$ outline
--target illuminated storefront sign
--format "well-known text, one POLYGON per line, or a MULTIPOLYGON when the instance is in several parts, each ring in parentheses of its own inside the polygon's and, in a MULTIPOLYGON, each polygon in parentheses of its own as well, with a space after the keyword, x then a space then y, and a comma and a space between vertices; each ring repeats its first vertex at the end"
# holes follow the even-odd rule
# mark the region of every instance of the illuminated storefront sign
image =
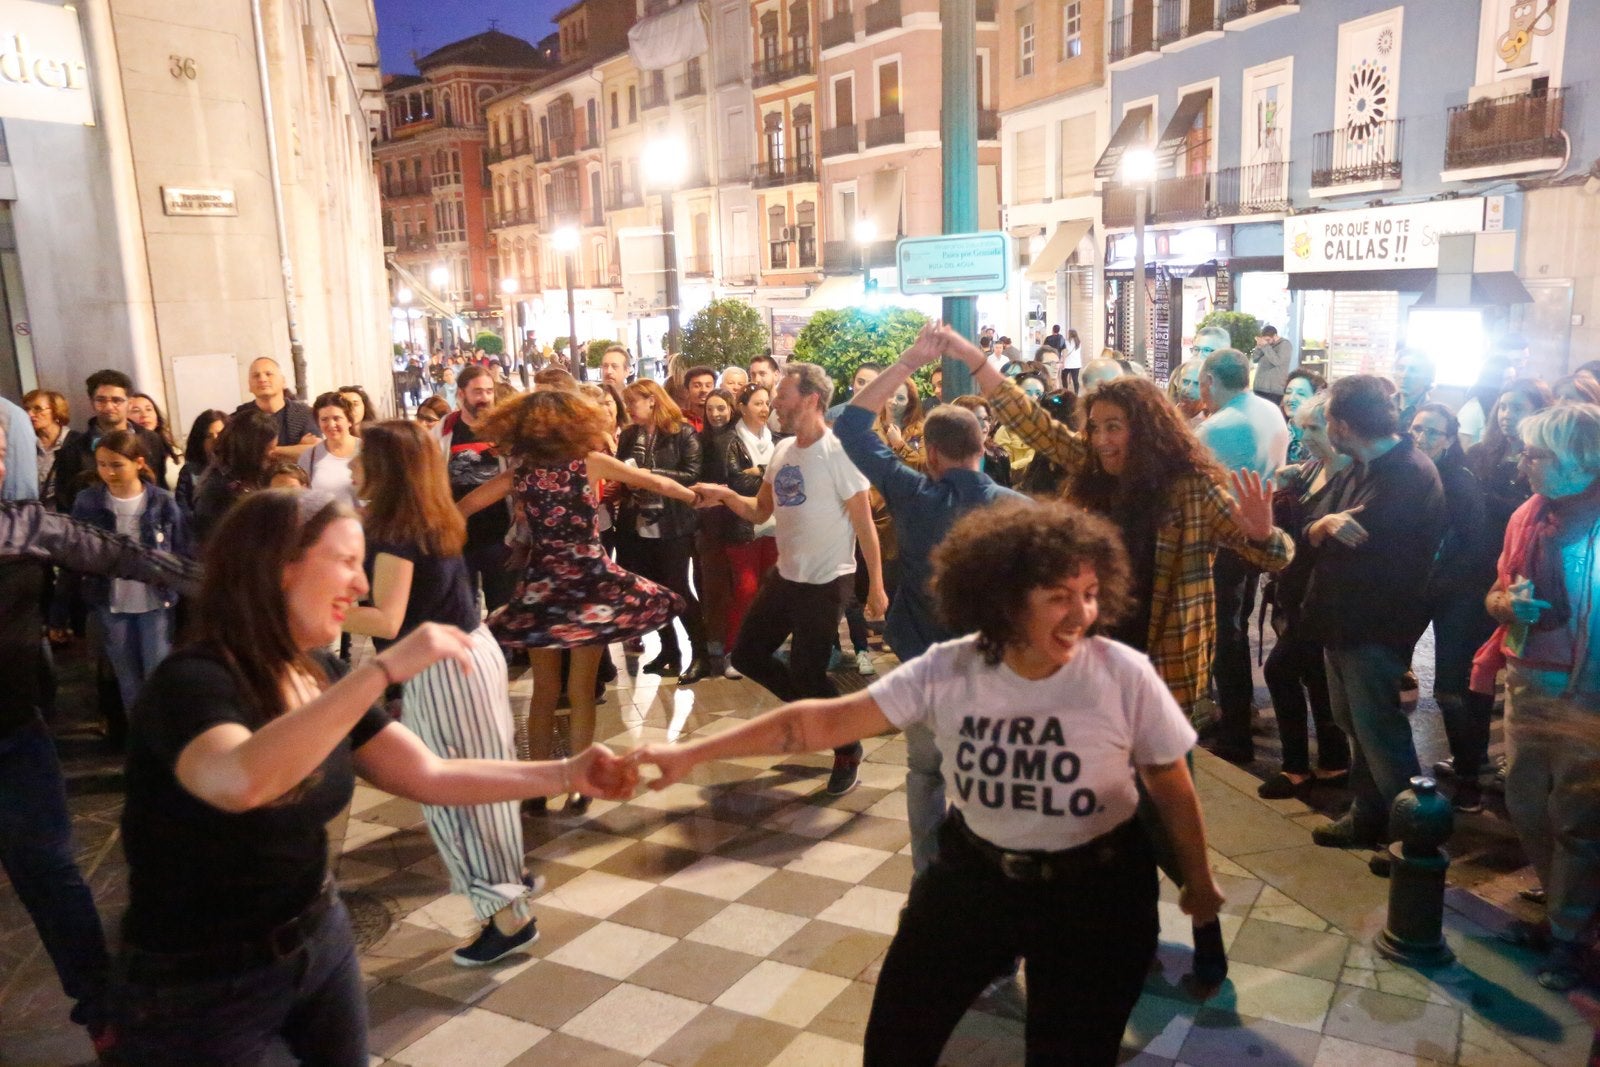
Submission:
POLYGON ((1284 270, 1290 273, 1338 271, 1434 268, 1438 265, 1440 235, 1480 231, 1484 228, 1485 201, 1482 197, 1298 216, 1284 220, 1284 270))

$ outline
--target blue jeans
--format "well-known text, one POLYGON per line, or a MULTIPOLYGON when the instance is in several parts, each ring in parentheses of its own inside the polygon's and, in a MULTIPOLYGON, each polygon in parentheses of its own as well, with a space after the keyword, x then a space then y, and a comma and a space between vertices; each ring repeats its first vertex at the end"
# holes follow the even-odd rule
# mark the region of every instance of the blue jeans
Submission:
POLYGON ((941 755, 931 730, 925 725, 911 724, 902 731, 907 744, 907 772, 906 795, 914 874, 921 875, 937 859, 939 831, 946 817, 946 796, 941 770, 941 755))
POLYGON ((126 961, 120 961, 111 996, 118 1054, 127 1065, 207 1064, 211 1067, 251 1067, 268 1059, 269 1052, 285 1044, 298 1062, 326 1067, 366 1067, 367 1057, 367 1006, 348 913, 341 902, 334 902, 313 936, 290 955, 240 973, 198 980, 134 981, 126 976, 126 961))
POLYGON ((1353 798, 1349 817, 1361 832, 1381 833, 1387 831, 1391 804, 1420 770, 1409 719, 1401 707, 1399 694, 1401 677, 1409 667, 1410 652, 1377 643, 1324 649, 1333 718, 1352 743, 1353 757, 1349 775, 1353 798))
POLYGON ((133 614, 113 612, 103 606, 99 611, 104 637, 104 650, 115 672, 125 714, 131 716, 135 701, 145 681, 159 663, 171 652, 173 610, 168 608, 133 614))
POLYGON ((92 1028, 102 1022, 108 957, 101 923, 90 891, 76 865, 63 779, 54 743, 41 720, 37 720, 0 740, 0 860, 17 894, 30 915, 67 995, 77 1002, 71 1018, 92 1028))

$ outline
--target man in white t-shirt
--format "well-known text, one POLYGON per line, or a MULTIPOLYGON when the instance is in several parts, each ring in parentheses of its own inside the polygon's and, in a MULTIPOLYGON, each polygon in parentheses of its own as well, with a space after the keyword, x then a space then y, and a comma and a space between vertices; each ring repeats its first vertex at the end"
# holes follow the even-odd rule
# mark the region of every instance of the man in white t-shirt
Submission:
MULTIPOLYGON (((768 573, 742 622, 730 656, 733 666, 784 701, 837 695, 826 671, 855 569, 855 545, 859 540, 869 576, 868 618, 882 618, 887 608, 877 535, 868 501, 868 483, 824 422, 833 383, 819 366, 792 362, 785 365, 772 406, 793 435, 777 445, 756 498, 741 497, 723 485, 695 485, 703 506, 724 505, 756 525, 775 518, 778 560, 774 573, 768 573), (786 639, 791 641, 787 664, 775 655, 786 639)), ((827 791, 831 795, 843 795, 855 787, 862 748, 859 742, 837 749, 827 791)))

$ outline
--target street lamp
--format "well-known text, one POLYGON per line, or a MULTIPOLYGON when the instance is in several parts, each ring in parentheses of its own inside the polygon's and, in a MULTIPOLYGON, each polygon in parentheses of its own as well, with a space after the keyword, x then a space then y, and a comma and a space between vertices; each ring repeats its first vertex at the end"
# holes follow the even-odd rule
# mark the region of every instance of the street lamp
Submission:
POLYGON ((870 272, 870 246, 877 238, 877 229, 875 223, 869 219, 859 219, 854 223, 853 236, 857 246, 861 264, 865 296, 871 296, 873 285, 870 272))
POLYGON ((678 354, 681 340, 680 323, 680 300, 674 217, 674 193, 685 177, 687 148, 680 139, 664 136, 653 140, 645 146, 642 156, 647 181, 661 194, 663 261, 665 276, 665 299, 668 322, 666 345, 668 357, 678 354))
POLYGON ((1153 150, 1140 147, 1127 149, 1123 154, 1120 169, 1124 184, 1134 189, 1135 197, 1134 218, 1135 257, 1132 299, 1133 333, 1131 359, 1150 365, 1146 355, 1145 274, 1144 228, 1148 187, 1155 174, 1156 162, 1153 150))
POLYGON ((569 345, 568 354, 574 376, 582 380, 582 374, 578 360, 574 286, 574 254, 579 244, 579 234, 574 226, 566 226, 554 231, 551 235, 552 247, 564 254, 567 303, 569 323, 569 345))

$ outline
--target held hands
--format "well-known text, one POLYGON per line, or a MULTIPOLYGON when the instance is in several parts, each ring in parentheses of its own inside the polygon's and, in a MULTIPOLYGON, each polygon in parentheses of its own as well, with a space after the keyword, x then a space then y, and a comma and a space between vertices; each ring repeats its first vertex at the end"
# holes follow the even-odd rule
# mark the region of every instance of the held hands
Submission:
POLYGON ((1339 543, 1351 548, 1359 548, 1369 540, 1370 535, 1354 516, 1364 509, 1364 505, 1358 505, 1346 511, 1331 513, 1314 522, 1308 530, 1309 535, 1314 543, 1319 543, 1330 537, 1339 543))
POLYGON ((721 505, 727 497, 734 495, 731 490, 726 486, 713 483, 697 483, 691 487, 695 498, 693 503, 696 508, 708 508, 721 505))
POLYGON ((1536 624, 1544 610, 1548 610, 1552 605, 1548 602, 1534 598, 1534 584, 1532 580, 1519 575, 1507 589, 1508 604, 1516 622, 1529 625, 1536 624))
POLYGON ((1207 877, 1201 881, 1190 881, 1180 890, 1179 907, 1184 913, 1191 916, 1196 926, 1203 926, 1215 920, 1225 900, 1224 895, 1208 872, 1207 877))
POLYGON ((914 372, 940 359, 942 355, 939 332, 941 325, 940 320, 933 320, 922 327, 913 344, 901 354, 900 361, 914 372))
POLYGON ((661 773, 646 784, 650 790, 659 791, 681 780, 699 761, 688 746, 673 744, 655 744, 633 750, 626 758, 633 765, 636 782, 638 778, 637 767, 644 765, 654 766, 661 773))
POLYGON ((567 761, 567 768, 573 790, 584 795, 610 800, 626 800, 635 794, 639 784, 638 766, 631 756, 619 757, 604 745, 596 743, 591 745, 581 753, 567 761))
POLYGON ((986 364, 987 360, 982 350, 962 336, 951 327, 941 323, 935 331, 940 354, 961 361, 975 374, 986 364))
POLYGON ((430 622, 421 625, 377 657, 379 667, 392 682, 400 683, 412 678, 437 663, 452 659, 468 672, 472 670, 470 637, 457 627, 430 622))
POLYGON ((1257 472, 1242 468, 1229 474, 1233 494, 1230 505, 1233 517, 1248 539, 1255 542, 1263 541, 1270 535, 1273 527, 1272 516, 1272 495, 1274 486, 1270 479, 1264 480, 1257 472))

